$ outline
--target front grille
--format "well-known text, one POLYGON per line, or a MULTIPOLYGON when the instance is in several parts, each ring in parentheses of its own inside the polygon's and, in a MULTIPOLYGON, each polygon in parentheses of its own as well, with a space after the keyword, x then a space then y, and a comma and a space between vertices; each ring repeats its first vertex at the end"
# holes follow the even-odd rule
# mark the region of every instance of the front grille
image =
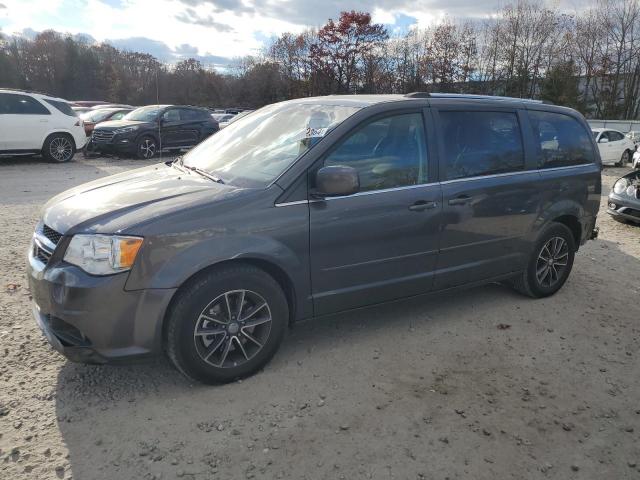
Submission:
POLYGON ((46 265, 48 262, 52 254, 37 245, 34 245, 34 257, 36 258, 44 264, 46 265))
POLYGON ((107 143, 112 140, 114 136, 114 132, 112 131, 101 129, 94 129, 92 136, 92 141, 96 143, 107 143))
POLYGON ((32 247, 33 248, 32 253, 33 257, 45 265, 47 265, 55 249, 59 243, 63 235, 45 224, 41 224, 36 230, 32 247))
POLYGON ((57 245, 62 237, 62 234, 59 233, 48 226, 47 225, 43 225, 42 230, 42 234, 48 239, 55 245, 57 245))

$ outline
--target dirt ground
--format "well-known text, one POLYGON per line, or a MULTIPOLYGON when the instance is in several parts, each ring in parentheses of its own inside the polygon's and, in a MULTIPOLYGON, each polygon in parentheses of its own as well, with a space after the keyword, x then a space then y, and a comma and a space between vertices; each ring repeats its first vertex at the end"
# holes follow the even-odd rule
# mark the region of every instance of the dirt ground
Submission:
MULTIPOLYGON (((35 159, 0 159, 0 318, 0 479, 263 479, 459 479, 640 479, 640 227, 616 223, 602 211, 599 218, 601 238, 582 247, 567 285, 555 297, 533 301, 496 284, 453 294, 418 298, 299 324, 290 332, 277 356, 263 372, 243 381, 216 388, 190 384, 163 359, 132 366, 89 366, 70 363, 50 348, 32 320, 25 278, 25 253, 42 204, 52 195, 79 183, 141 165, 133 160, 104 159, 86 160, 78 157, 67 165, 51 165, 35 159)), ((625 169, 607 168, 603 173, 603 209, 609 188, 625 169)))

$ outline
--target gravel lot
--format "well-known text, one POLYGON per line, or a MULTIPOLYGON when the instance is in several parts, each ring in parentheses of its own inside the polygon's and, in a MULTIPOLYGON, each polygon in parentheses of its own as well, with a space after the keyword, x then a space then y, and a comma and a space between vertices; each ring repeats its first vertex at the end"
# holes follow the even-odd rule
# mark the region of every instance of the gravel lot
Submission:
MULTIPOLYGON (((456 479, 552 478, 557 479, 640 479, 640 303, 640 228, 614 222, 603 212, 600 217, 601 238, 581 248, 568 283, 554 298, 530 300, 496 284, 455 294, 418 298, 296 325, 267 369, 247 380, 215 388, 190 384, 163 359, 132 366, 88 366, 69 363, 49 347, 31 317, 29 293, 25 282, 25 253, 42 204, 53 195, 79 183, 145 164, 131 160, 107 159, 84 160, 78 155, 73 163, 52 166, 37 159, 0 159, 0 227, 3 239, 0 258, 0 479, 174 479, 244 478, 337 479, 456 479)), ((610 168, 603 172, 605 194, 624 169, 610 168)))

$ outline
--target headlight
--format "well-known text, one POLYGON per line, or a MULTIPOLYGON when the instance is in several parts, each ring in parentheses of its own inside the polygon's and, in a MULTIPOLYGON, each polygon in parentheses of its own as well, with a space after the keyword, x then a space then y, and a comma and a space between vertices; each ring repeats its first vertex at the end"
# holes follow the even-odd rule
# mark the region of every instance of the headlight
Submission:
POLYGON ((89 274, 98 275, 107 275, 129 270, 132 266, 143 241, 141 237, 100 235, 87 235, 81 234, 73 236, 64 256, 64 260, 81 268, 89 274))
POLYGON ((119 134, 131 132, 136 130, 140 127, 136 126, 128 126, 130 127, 125 127, 118 129, 114 131, 115 134, 119 134))
POLYGON ((622 194, 627 188, 630 184, 630 182, 625 178, 620 178, 614 185, 613 189, 614 193, 618 194, 622 194))

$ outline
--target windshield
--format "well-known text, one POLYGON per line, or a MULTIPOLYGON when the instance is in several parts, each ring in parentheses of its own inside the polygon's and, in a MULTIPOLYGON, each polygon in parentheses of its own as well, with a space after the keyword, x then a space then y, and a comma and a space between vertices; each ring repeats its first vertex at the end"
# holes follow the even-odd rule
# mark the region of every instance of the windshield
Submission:
POLYGON ((600 132, 598 131, 592 131, 592 133, 595 139, 596 137, 597 139, 597 137, 600 132))
POLYGON ((112 112, 112 110, 92 110, 79 115, 84 121, 97 123, 106 119, 112 112))
POLYGON ((155 121, 158 117, 159 113, 162 109, 162 107, 156 106, 146 106, 134 110, 127 114, 123 119, 128 120, 150 122, 155 121))
POLYGON ((189 152, 184 158, 184 165, 191 167, 195 167, 221 178, 224 182, 245 187, 264 187, 273 181, 291 165, 301 155, 314 145, 332 128, 356 112, 359 107, 288 102, 268 106, 254 112, 230 124, 189 152))

